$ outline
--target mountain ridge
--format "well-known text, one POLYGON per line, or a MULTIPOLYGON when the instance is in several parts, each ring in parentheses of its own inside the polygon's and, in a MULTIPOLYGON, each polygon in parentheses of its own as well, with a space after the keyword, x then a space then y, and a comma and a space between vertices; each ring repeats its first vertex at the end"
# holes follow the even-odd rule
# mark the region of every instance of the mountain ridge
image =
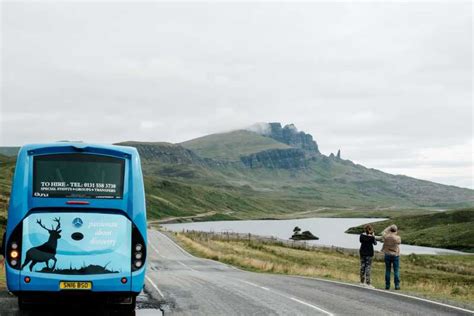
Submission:
POLYGON ((445 185, 400 175, 392 175, 378 170, 365 167, 334 155, 327 156, 319 152, 318 145, 311 135, 299 131, 291 124, 282 127, 279 123, 271 123, 277 131, 276 136, 268 132, 243 130, 204 136, 183 143, 149 142, 128 141, 116 144, 136 147, 141 156, 146 188, 148 209, 151 217, 185 217, 212 212, 213 216, 201 219, 240 219, 287 216, 320 208, 361 209, 453 208, 474 206, 474 190, 445 185), (285 137, 281 142, 274 139, 282 136, 286 128, 285 137))

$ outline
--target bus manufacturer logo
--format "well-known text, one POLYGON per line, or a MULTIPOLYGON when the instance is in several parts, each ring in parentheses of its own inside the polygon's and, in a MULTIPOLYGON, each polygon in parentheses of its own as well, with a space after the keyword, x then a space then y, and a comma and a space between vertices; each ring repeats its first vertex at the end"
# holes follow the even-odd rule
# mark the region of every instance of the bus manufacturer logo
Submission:
POLYGON ((81 227, 83 225, 83 221, 79 218, 74 218, 72 222, 73 225, 77 228, 81 227))

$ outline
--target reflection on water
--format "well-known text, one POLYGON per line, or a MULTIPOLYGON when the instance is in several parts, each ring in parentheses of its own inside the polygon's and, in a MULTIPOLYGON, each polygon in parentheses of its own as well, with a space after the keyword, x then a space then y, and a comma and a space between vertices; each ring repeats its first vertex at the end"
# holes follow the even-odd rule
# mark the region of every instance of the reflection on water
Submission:
MULTIPOLYGON (((295 226, 299 226, 303 230, 309 230, 320 239, 306 242, 313 244, 358 249, 360 244, 358 235, 348 234, 344 233, 348 228, 361 225, 367 223, 385 220, 378 218, 308 218, 306 219, 282 220, 258 220, 236 221, 224 221, 170 224, 162 225, 171 231, 193 230, 211 232, 223 232, 227 231, 237 233, 249 233, 264 236, 273 236, 282 239, 289 239, 295 226)), ((456 251, 445 249, 405 245, 401 245, 401 254, 408 254, 412 253, 421 254, 460 253, 456 251)), ((382 245, 380 242, 375 248, 380 251, 382 245)))

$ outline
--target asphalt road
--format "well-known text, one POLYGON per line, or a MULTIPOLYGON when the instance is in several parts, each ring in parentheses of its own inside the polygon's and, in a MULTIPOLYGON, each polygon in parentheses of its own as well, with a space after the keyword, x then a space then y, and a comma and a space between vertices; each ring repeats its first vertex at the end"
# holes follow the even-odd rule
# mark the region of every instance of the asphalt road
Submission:
POLYGON ((432 302, 404 296, 381 290, 373 290, 357 286, 308 278, 246 272, 218 262, 194 257, 179 247, 163 233, 149 230, 149 270, 147 276, 147 290, 161 302, 166 314, 178 315, 344 315, 474 315, 474 312, 432 302))
MULTIPOLYGON (((149 230, 148 269, 145 290, 137 300, 137 316, 162 315, 205 315, 348 315, 474 315, 474 312, 446 305, 385 291, 368 289, 352 285, 309 278, 246 272, 218 262, 194 257, 182 249, 161 232, 149 230)), ((16 299, 5 293, 0 293, 0 316, 33 315, 51 315, 42 313, 19 314, 16 304, 16 299)), ((89 312, 79 314, 89 316, 106 314, 89 312)))

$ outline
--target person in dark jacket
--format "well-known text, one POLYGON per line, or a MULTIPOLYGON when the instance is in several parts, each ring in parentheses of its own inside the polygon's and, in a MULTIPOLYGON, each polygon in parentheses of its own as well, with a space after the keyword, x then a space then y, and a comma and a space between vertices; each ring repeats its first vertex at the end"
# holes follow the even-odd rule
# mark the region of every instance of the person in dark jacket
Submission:
POLYGON ((375 288, 371 284, 371 279, 370 279, 372 259, 374 255, 374 247, 377 243, 375 239, 373 227, 369 224, 364 226, 364 233, 361 234, 359 238, 361 244, 360 249, 360 264, 361 262, 360 273, 361 285, 365 285, 370 288, 375 288))

